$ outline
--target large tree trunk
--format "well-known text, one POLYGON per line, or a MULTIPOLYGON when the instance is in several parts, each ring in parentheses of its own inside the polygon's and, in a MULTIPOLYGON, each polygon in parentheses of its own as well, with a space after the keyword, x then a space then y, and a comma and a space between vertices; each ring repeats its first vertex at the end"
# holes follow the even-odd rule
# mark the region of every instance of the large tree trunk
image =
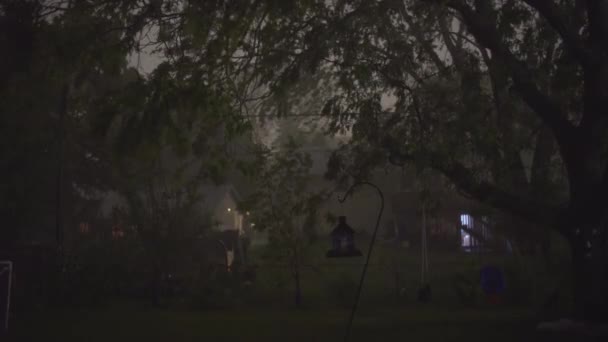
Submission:
POLYGON ((608 257, 606 236, 607 232, 605 226, 599 224, 587 223, 586 227, 576 228, 573 235, 570 239, 570 243, 572 252, 572 266, 574 307, 576 318, 586 321, 593 322, 608 322, 608 257))

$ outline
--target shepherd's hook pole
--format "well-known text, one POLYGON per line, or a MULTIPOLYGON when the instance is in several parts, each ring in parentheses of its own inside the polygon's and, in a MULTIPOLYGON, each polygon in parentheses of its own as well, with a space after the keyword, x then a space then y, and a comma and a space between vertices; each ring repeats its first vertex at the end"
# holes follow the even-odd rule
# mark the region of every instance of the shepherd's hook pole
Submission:
POLYGON ((363 268, 358 286, 354 304, 351 311, 345 335, 344 340, 345 342, 349 342, 350 332, 361 294, 364 281, 376 238, 380 222, 384 207, 384 197, 382 192, 379 187, 372 183, 367 181, 360 181, 355 183, 351 186, 343 197, 338 199, 340 203, 343 203, 356 187, 360 185, 368 185, 376 189, 381 201, 381 207, 377 218, 376 225, 371 238, 365 263, 363 268))

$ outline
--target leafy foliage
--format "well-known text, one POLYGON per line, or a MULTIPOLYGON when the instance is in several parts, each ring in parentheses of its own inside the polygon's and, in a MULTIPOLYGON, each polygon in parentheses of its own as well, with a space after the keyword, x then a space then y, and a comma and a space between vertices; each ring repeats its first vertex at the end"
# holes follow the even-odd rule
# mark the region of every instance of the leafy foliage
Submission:
POLYGON ((279 151, 270 155, 266 163, 259 173, 257 189, 248 201, 257 229, 268 232, 270 240, 269 250, 275 250, 283 257, 291 258, 303 247, 314 238, 315 227, 319 206, 323 199, 323 193, 318 193, 310 189, 310 180, 309 171, 312 164, 310 157, 307 153, 299 151, 295 142, 290 141, 279 151))
POLYGON ((253 222, 256 224, 255 229, 267 232, 270 241, 266 247, 266 256, 275 260, 286 261, 289 265, 296 288, 296 305, 301 305, 300 280, 300 269, 305 257, 305 249, 316 240, 316 227, 318 223, 320 206, 324 198, 324 194, 310 189, 310 170, 312 162, 308 154, 298 150, 298 145, 291 139, 277 152, 270 155, 258 174, 256 190, 249 199, 247 207, 252 211, 253 222))

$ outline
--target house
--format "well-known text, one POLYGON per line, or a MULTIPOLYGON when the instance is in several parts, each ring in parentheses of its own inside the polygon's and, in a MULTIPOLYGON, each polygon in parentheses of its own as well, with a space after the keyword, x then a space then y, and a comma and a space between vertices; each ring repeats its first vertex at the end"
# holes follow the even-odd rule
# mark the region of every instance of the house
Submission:
MULTIPOLYGON (((485 250, 510 249, 508 241, 497 233, 495 228, 494 211, 478 202, 459 194, 450 184, 438 175, 432 176, 427 185, 430 201, 424 206, 421 197, 421 177, 413 170, 397 168, 388 168, 373 171, 370 181, 380 188, 384 199, 384 208, 380 223, 379 237, 397 240, 408 246, 416 246, 420 244, 423 224, 426 224, 428 244, 432 250, 460 250, 466 252, 485 250)), ((375 226, 380 204, 380 198, 375 189, 364 185, 357 188, 345 202, 340 203, 337 198, 344 195, 345 188, 336 191, 323 206, 322 214, 329 213, 336 217, 344 215, 348 217, 349 223, 357 232, 371 233, 375 226)), ((335 184, 319 175, 313 175, 310 187, 320 189, 335 189, 335 184)), ((333 226, 324 223, 319 232, 327 235, 333 226)))
POLYGON ((413 191, 401 191, 391 195, 391 204, 393 208, 395 224, 394 238, 405 241, 414 246, 420 243, 423 224, 426 224, 427 238, 432 249, 443 249, 450 250, 459 249, 466 252, 478 251, 482 249, 487 249, 491 244, 494 248, 502 243, 506 247, 506 241, 498 242, 501 237, 493 233, 492 211, 479 203, 450 191, 437 191, 430 194, 431 201, 424 207, 418 193, 413 191))
POLYGON ((241 213, 237 207, 241 199, 239 195, 232 185, 228 184, 226 185, 205 185, 200 188, 199 193, 202 199, 200 205, 201 210, 211 215, 212 219, 212 225, 216 231, 235 231, 240 235, 244 235, 244 217, 248 213, 241 213))
POLYGON ((234 187, 230 184, 222 185, 205 185, 200 188, 201 203, 199 205, 200 210, 211 217, 212 230, 211 239, 215 239, 225 250, 227 267, 231 266, 236 258, 242 263, 246 263, 247 239, 253 230, 254 224, 247 219, 251 214, 248 212, 242 212, 239 208, 239 204, 241 200, 240 196, 234 187))
MULTIPOLYGON (((254 223, 248 221, 249 212, 241 212, 239 205, 241 198, 236 189, 230 184, 216 185, 207 184, 200 186, 198 193, 200 200, 194 205, 201 217, 210 217, 211 231, 201 237, 201 245, 210 245, 214 246, 213 250, 222 249, 226 255, 220 257, 212 256, 212 259, 225 260, 228 267, 237 259, 241 262, 245 262, 245 257, 247 246, 246 240, 256 235, 253 231, 254 223)), ((131 233, 136 234, 135 230, 125 226, 122 217, 118 213, 125 213, 128 209, 128 202, 122 195, 115 191, 109 191, 102 196, 96 213, 89 212, 89 220, 84 218, 76 224, 75 231, 84 236, 108 236, 114 239, 120 239, 131 233), (92 226, 98 222, 106 222, 108 232, 103 232, 98 228, 92 226)))

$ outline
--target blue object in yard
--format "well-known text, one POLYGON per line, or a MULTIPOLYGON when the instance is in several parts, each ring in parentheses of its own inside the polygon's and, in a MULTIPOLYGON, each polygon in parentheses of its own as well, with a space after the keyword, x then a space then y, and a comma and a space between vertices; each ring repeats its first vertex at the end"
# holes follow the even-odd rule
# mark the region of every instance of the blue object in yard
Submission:
POLYGON ((486 295, 498 295, 502 294, 505 290, 505 282, 503 273, 501 269, 495 266, 491 265, 487 265, 482 268, 480 272, 480 284, 482 289, 486 295))

